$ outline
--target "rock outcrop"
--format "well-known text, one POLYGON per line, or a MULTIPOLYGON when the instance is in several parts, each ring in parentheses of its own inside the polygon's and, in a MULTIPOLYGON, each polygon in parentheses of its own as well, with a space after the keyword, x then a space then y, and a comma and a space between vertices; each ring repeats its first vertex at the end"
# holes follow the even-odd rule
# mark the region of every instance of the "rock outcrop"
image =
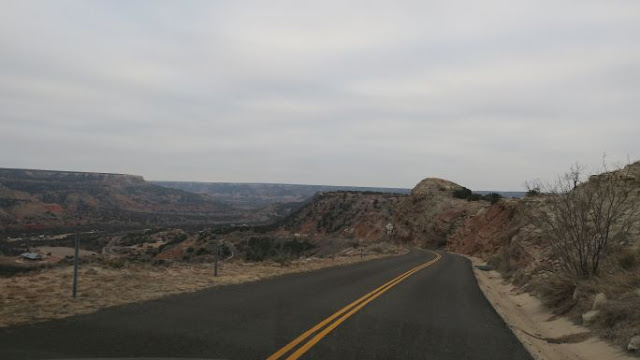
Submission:
POLYGON ((446 180, 434 178, 427 178, 419 183, 412 191, 410 195, 400 203, 394 222, 396 226, 395 235, 400 241, 418 244, 433 248, 446 245, 450 235, 456 233, 463 223, 490 204, 485 201, 469 201, 454 197, 454 192, 464 190, 462 186, 446 180))

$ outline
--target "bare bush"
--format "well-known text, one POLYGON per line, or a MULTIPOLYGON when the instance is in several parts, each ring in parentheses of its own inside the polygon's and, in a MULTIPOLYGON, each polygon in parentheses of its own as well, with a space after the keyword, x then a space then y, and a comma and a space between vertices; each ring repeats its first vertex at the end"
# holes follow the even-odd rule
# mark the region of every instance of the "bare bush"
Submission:
POLYGON ((575 305, 575 301, 572 297, 576 287, 574 281, 568 277, 560 275, 555 275, 547 278, 538 280, 533 286, 536 289, 537 293, 543 304, 552 309, 555 314, 565 314, 575 305))
POLYGON ((614 244, 619 244, 627 238, 630 228, 636 220, 639 213, 637 202, 631 200, 635 189, 629 166, 610 171, 603 161, 602 174, 591 176, 586 182, 583 176, 584 168, 578 165, 573 166, 570 171, 560 177, 553 183, 543 183, 538 181, 533 184, 527 184, 527 188, 539 190, 543 195, 544 209, 535 209, 529 212, 529 219, 541 230, 550 247, 552 256, 564 273, 575 280, 586 279, 598 274, 600 266, 614 244))

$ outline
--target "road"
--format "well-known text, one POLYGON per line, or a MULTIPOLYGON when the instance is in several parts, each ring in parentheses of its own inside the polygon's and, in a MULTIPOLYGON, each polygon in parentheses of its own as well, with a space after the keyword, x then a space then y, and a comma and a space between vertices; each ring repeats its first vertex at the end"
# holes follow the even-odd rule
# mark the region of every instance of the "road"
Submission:
POLYGON ((347 266, 325 269, 309 273, 293 274, 258 282, 209 289, 195 293, 179 295, 148 302, 105 309, 96 313, 31 325, 0 329, 0 359, 28 359, 142 357, 229 359, 432 359, 454 360, 467 359, 532 359, 483 296, 477 285, 469 262, 461 257, 445 253, 434 253, 416 249, 405 255, 347 266), (289 350, 286 346, 296 339, 303 339, 289 350), (308 336, 300 336, 311 329, 308 336))

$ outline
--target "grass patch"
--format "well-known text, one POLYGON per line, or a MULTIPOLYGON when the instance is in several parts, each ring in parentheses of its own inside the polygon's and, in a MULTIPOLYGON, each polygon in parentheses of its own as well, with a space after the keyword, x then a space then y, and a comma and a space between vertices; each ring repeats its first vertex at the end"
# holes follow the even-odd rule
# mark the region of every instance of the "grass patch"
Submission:
POLYGON ((640 295, 634 292, 630 292, 615 299, 609 300, 602 310, 594 326, 597 330, 600 336, 609 340, 622 347, 625 347, 631 337, 640 334, 640 295))
POLYGON ((536 279, 532 281, 532 289, 538 296, 544 305, 553 310, 554 314, 559 315, 568 313, 576 304, 576 302, 573 298, 574 291, 576 290, 576 285, 570 278, 557 274, 552 273, 545 277, 536 279))
POLYGON ((78 298, 72 300, 71 295, 73 267, 68 265, 7 277, 0 277, 0 327, 68 317, 73 315, 90 313, 106 307, 151 300, 173 294, 196 291, 214 286, 233 284, 260 280, 289 273, 310 271, 332 266, 338 266, 383 257, 371 254, 364 256, 337 256, 335 260, 314 258, 301 260, 291 260, 288 267, 281 267, 277 262, 270 260, 259 262, 221 262, 219 277, 213 277, 213 265, 209 263, 191 263, 163 262, 163 266, 131 261, 121 267, 117 267, 104 263, 93 263, 81 264, 78 282, 78 298))

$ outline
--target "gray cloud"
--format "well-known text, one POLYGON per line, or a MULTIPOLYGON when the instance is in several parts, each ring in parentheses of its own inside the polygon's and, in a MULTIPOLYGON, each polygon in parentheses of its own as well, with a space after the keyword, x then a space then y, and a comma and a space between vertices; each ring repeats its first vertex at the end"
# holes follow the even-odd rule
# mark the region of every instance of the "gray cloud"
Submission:
POLYGON ((636 1, 421 1, 382 2, 210 1, 15 1, 0 4, 0 166, 138 173, 150 179, 308 183, 410 187, 426 176, 444 177, 476 189, 519 189, 527 179, 551 177, 577 160, 595 166, 605 151, 611 160, 640 159, 640 149, 636 137, 640 130, 640 4, 636 1))

